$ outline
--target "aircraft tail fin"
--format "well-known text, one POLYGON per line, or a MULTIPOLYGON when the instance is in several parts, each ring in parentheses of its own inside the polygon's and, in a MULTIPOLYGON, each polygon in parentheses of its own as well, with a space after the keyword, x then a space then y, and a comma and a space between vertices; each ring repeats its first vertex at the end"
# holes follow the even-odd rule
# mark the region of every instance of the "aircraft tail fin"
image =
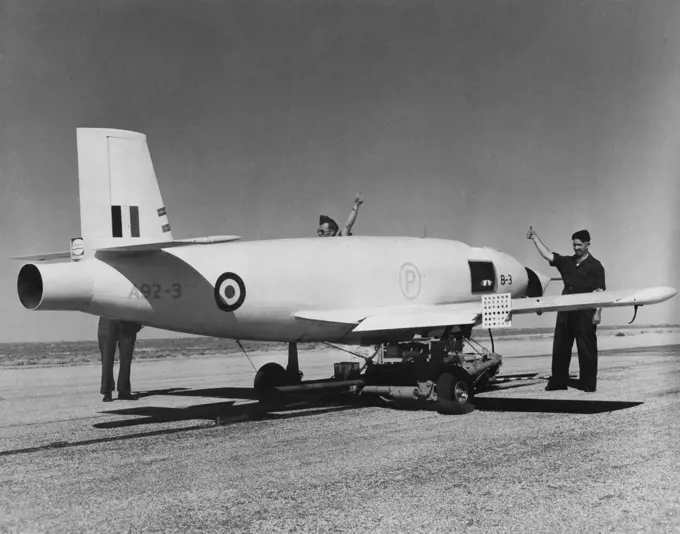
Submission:
POLYGON ((240 236, 220 235, 174 240, 152 162, 145 134, 125 130, 94 128, 77 128, 77 138, 81 236, 71 239, 70 251, 54 252, 16 257, 12 259, 27 261, 78 261, 97 252, 113 255, 131 255, 153 253, 170 248, 225 243, 240 240, 240 236))
POLYGON ((81 228, 81 234, 86 251, 113 247, 173 241, 168 217, 158 184, 145 134, 125 130, 94 128, 77 128, 77 137, 81 228))

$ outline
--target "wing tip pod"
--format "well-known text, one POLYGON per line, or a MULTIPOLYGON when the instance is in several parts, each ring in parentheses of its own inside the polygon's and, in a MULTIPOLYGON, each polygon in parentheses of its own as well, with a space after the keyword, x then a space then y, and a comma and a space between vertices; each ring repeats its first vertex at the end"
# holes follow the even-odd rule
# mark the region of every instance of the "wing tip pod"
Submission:
POLYGON ((672 298, 677 294, 677 290, 675 288, 668 286, 656 286, 658 287, 653 287, 642 289, 627 297, 617 300, 617 303, 623 304, 640 305, 661 303, 672 298))

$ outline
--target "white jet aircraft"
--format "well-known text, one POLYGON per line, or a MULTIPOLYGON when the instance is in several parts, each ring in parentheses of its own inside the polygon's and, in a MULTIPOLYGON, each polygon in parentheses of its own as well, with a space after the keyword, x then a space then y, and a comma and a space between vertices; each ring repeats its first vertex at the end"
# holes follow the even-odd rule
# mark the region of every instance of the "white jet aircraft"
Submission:
MULTIPOLYGON (((166 330, 240 340, 289 342, 288 374, 279 364, 265 364, 256 375, 255 389, 296 383, 298 374, 296 343, 320 341, 350 345, 377 345, 423 338, 448 338, 453 331, 469 333, 473 326, 494 327, 509 326, 512 315, 599 307, 640 306, 662 302, 677 294, 673 287, 614 290, 588 294, 543 296, 550 278, 527 268, 507 253, 444 239, 399 237, 300 238, 247 242, 236 236, 216 236, 174 240, 144 134, 123 130, 79 128, 77 134, 81 229, 81 236, 71 240, 71 251, 18 258, 32 261, 21 268, 18 277, 18 297, 28 310, 65 310, 126 320, 166 330)), ((439 396, 460 390, 449 386, 439 385, 439 396)))

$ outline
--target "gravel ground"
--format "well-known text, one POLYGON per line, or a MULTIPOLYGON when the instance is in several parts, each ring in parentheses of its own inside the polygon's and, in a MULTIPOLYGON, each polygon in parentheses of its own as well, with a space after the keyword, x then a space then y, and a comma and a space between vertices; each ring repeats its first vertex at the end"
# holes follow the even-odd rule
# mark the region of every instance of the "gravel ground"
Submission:
MULTIPOLYGON (((629 532, 634 531, 677 532, 680 528, 680 425, 680 347, 602 355, 598 393, 544 392, 544 381, 512 382, 479 398, 476 410, 463 416, 443 416, 434 412, 327 404, 323 406, 263 414, 246 401, 238 407, 223 399, 153 394, 135 403, 114 402, 103 414, 66 409, 59 422, 42 415, 33 424, 27 415, 5 421, 0 456, 0 531, 16 532, 336 532, 359 531, 382 532, 629 532), (220 412, 241 422, 216 426, 213 419, 220 412), (64 442, 60 448, 48 446, 56 438, 64 442), (38 436, 47 427, 50 436, 38 436)), ((506 361, 505 373, 546 367, 545 356, 506 361)), ((2 406, 20 407, 24 401, 10 391, 2 406)))

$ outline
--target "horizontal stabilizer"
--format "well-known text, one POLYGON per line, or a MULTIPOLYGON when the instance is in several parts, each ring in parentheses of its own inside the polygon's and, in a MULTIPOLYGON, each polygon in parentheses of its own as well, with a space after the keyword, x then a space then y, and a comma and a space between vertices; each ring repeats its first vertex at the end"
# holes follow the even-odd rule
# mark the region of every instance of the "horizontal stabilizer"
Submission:
POLYGON ((63 252, 58 252, 41 254, 11 258, 11 259, 23 261, 50 261, 70 259, 71 255, 71 251, 67 251, 63 252))
MULTIPOLYGON (((225 235, 219 236, 211 236, 165 241, 161 241, 113 247, 97 248, 97 252, 111 253, 116 254, 133 254, 155 252, 168 248, 171 248, 196 245, 206 245, 236 241, 241 239, 241 236, 225 235)), ((49 261, 71 259, 71 251, 66 251, 11 258, 15 260, 28 261, 49 261)))
POLYGON ((96 252, 115 253, 134 253, 155 252, 162 249, 179 247, 197 245, 206 245, 236 241, 242 238, 239 236, 231 236, 226 235, 222 236, 211 236, 185 239, 126 245, 114 247, 99 248, 96 252))

